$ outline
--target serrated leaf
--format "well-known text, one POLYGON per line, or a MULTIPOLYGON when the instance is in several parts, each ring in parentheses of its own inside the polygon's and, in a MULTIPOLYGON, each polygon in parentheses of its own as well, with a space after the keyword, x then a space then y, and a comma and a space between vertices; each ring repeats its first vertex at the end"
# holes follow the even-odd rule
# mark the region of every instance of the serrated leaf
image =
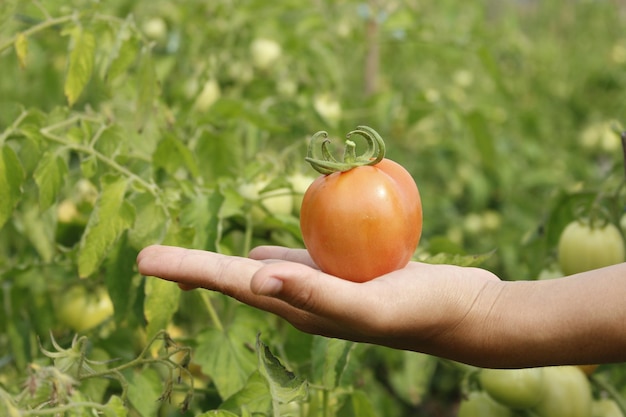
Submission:
POLYGON ((16 38, 15 43, 14 41, 14 46, 19 63, 22 68, 26 67, 28 51, 28 42, 27 38, 23 33, 19 33, 16 38))
POLYGON ((13 212, 14 208, 20 199, 22 192, 21 186, 24 179, 24 172, 22 166, 13 149, 5 145, 0 150, 0 228, 2 228, 13 212))
POLYGON ((39 189, 39 206, 41 211, 44 211, 53 205, 56 200, 60 190, 64 183, 65 177, 68 172, 68 168, 64 159, 53 152, 46 152, 39 163, 33 174, 34 179, 39 189))
POLYGON ((55 242, 55 224, 52 211, 41 213, 35 204, 24 207, 21 213, 21 218, 23 223, 24 233, 32 246, 37 252, 44 262, 50 262, 55 254, 56 243, 55 242))
POLYGON ((495 178, 499 178, 496 175, 499 167, 496 165, 498 160, 495 145, 495 141, 489 129, 487 121, 483 114, 479 111, 475 110, 465 115, 465 121, 473 135, 476 147, 481 158, 483 168, 487 174, 491 175, 493 174, 495 178))
POLYGON ((118 396, 113 395, 105 405, 103 412, 105 417, 128 417, 128 411, 121 398, 118 396))
POLYGON ((165 134, 163 138, 157 146, 152 158, 155 168, 161 168, 173 176, 182 171, 188 171, 194 178, 199 176, 199 169, 195 158, 190 149, 186 147, 182 141, 169 134, 165 134))
POLYGON ((248 322, 244 322, 237 316, 235 321, 223 330, 212 328, 205 331, 198 336, 195 357, 195 361, 199 364, 206 375, 210 376, 221 398, 226 399, 242 389, 245 385, 249 377, 257 368, 257 363, 254 352, 248 347, 250 342, 255 340, 256 331, 248 322))
POLYGON ((491 257, 496 252, 494 250, 484 254, 464 255, 458 254, 440 253, 421 260, 422 262, 432 264, 446 264, 467 267, 477 267, 481 265, 491 257))
POLYGON ((93 69, 95 53, 95 38, 93 34, 84 28, 80 27, 76 27, 69 32, 70 36, 70 53, 64 88, 64 92, 68 101, 69 106, 72 106, 77 100, 91 77, 93 69))
POLYGON ((116 241, 123 232, 132 226, 135 216, 133 207, 124 200, 128 180, 124 178, 111 176, 102 178, 102 190, 94 208, 80 242, 78 258, 78 269, 80 277, 86 277, 94 273, 116 241))
POLYGON ((158 399, 160 397, 162 388, 161 381, 161 377, 154 369, 146 368, 138 372, 133 372, 127 376, 128 384, 128 399, 132 405, 141 417, 153 417, 158 415, 159 402, 158 399))
POLYGON ((144 48, 140 60, 138 71, 138 91, 136 105, 135 123, 137 131, 142 131, 147 118, 152 114, 155 99, 158 94, 159 86, 155 66, 152 58, 152 54, 150 48, 144 48))
POLYGON ((130 15, 119 28, 116 34, 115 41, 109 53, 104 76, 104 79, 108 81, 113 81, 120 75, 125 72, 128 67, 137 59, 137 45, 135 41, 132 37, 130 26, 132 22, 132 18, 130 15))
POLYGON ((239 412, 244 406, 250 413, 258 413, 267 415, 271 409, 272 401, 270 390, 266 379, 258 371, 254 371, 250 376, 244 387, 239 391, 227 399, 220 405, 220 409, 235 412, 239 412))
POLYGON ((154 196, 148 193, 142 193, 134 196, 130 203, 135 207, 136 216, 136 220, 128 235, 130 245, 134 248, 139 250, 148 245, 161 243, 165 236, 170 222, 170 218, 165 207, 159 202, 157 202, 154 196))
POLYGON ((230 135, 225 132, 215 132, 207 130, 203 130, 194 151, 200 161, 210 161, 210 163, 202 164, 200 173, 207 182, 213 181, 221 177, 229 176, 233 176, 241 171, 241 161, 245 159, 242 154, 245 148, 241 135, 230 135))
POLYGON ((241 417, 237 414, 235 414, 229 411, 223 410, 210 410, 212 411, 205 412, 201 414, 196 415, 196 417, 241 417))
POLYGON ((402 358, 401 368, 390 372, 390 382, 396 393, 409 404, 418 405, 421 403, 428 391, 438 364, 438 359, 433 356, 415 352, 407 351, 398 352, 402 358))
POLYGON ((314 339, 312 351, 314 381, 331 390, 340 385, 341 378, 347 366, 350 354, 354 347, 354 343, 343 340, 318 337, 314 339))
MULTIPOLYGON (((119 241, 119 243, 108 257, 106 261, 106 271, 105 278, 106 284, 109 294, 114 306, 114 315, 116 323, 129 320, 128 315, 137 296, 137 285, 134 279, 130 279, 136 275, 134 270, 137 253, 128 248, 126 235, 123 235, 119 241)), ((133 316, 130 320, 134 319, 133 316)))
POLYGON ((182 226, 195 230, 193 246, 195 248, 212 251, 218 250, 218 242, 220 238, 222 226, 219 218, 220 210, 225 199, 221 194, 216 191, 209 195, 199 194, 185 206, 180 215, 180 222, 182 226))
POLYGON ((378 414, 374 408, 370 399, 370 396, 361 390, 356 390, 351 393, 348 400, 346 401, 338 414, 344 417, 377 417, 378 414))
POLYGON ((293 373, 285 368, 276 356, 274 356, 268 347, 260 340, 260 336, 257 336, 256 348, 259 365, 259 371, 267 380, 273 400, 283 403, 288 403, 293 401, 302 400, 306 398, 308 394, 308 385, 306 381, 298 377, 293 373))
POLYGON ((146 283, 145 288, 144 315, 148 323, 146 332, 149 339, 159 331, 167 327, 167 326, 178 309, 180 297, 180 291, 175 283, 168 281, 157 279, 149 279, 146 283))

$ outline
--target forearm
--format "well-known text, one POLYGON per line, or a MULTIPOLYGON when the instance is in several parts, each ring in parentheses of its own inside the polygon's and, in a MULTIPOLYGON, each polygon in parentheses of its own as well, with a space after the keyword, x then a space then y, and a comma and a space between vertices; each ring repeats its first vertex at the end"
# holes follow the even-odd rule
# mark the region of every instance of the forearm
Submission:
POLYGON ((472 338, 473 349, 469 350, 470 360, 481 366, 500 367, 519 367, 549 365, 617 362, 626 360, 626 263, 556 280, 503 282, 496 286, 472 312, 474 330, 469 329, 465 336, 472 338))

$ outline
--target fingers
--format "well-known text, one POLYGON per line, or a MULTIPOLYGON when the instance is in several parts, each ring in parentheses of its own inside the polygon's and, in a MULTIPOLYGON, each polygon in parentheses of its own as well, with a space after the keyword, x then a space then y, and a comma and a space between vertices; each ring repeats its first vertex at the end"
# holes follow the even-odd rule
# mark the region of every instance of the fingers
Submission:
POLYGON ((365 285, 355 283, 325 274, 318 270, 302 264, 291 262, 278 262, 265 265, 256 272, 251 281, 250 286, 253 293, 273 297, 283 301, 297 309, 315 316, 338 321, 344 323, 352 318, 356 318, 360 322, 368 313, 365 302, 372 294, 367 292, 365 285))
POLYGON ((249 288, 250 278, 264 263, 246 258, 232 257, 205 251, 187 249, 176 247, 155 245, 147 247, 140 252, 137 258, 138 269, 141 274, 149 276, 154 276, 164 279, 177 282, 181 289, 187 290, 199 287, 218 291, 237 298, 245 297, 246 292, 251 294, 249 288))
POLYGON ((261 260, 271 260, 269 259, 281 260, 303 264, 317 269, 318 268, 313 261, 306 249, 294 249, 278 246, 260 246, 251 250, 248 256, 252 259, 261 260))
MULTIPOLYGON (((139 272, 144 275, 153 276, 176 282, 182 289, 205 288, 223 293, 247 304, 279 315, 303 331, 331 336, 359 338, 375 310, 372 298, 377 298, 377 292, 367 291, 367 286, 333 277, 302 263, 284 261, 268 263, 253 259, 229 256, 204 251, 165 246, 150 246, 141 251, 137 259, 139 272)), ((294 251, 268 247, 255 250, 254 256, 261 258, 274 256, 311 262, 305 251, 294 251)))

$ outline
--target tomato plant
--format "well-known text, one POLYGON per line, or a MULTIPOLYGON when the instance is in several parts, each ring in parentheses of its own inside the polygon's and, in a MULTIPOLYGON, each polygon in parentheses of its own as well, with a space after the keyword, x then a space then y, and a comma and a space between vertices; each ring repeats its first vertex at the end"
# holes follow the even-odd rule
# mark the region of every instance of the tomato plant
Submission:
MULTIPOLYGON (((573 1, 564 13, 560 2, 420 0, 343 1, 141 0, 1 0, 0 9, 0 416, 61 414, 151 417, 284 414, 356 416, 455 415, 461 390, 459 376, 434 357, 302 334, 277 318, 207 291, 182 292, 173 284, 138 275, 134 261, 139 249, 155 243, 244 256, 252 246, 270 244, 304 248, 298 216, 305 190, 318 176, 296 179, 290 175, 310 169, 301 157, 309 136, 320 124, 342 131, 361 124, 376 126, 389 146, 384 157, 399 163, 417 180, 427 222, 414 257, 423 261, 456 263, 477 262, 503 279, 534 278, 552 259, 561 229, 577 215, 573 207, 588 204, 602 191, 602 204, 616 225, 624 211, 624 186, 619 190, 617 138, 608 128, 624 117, 626 45, 622 2, 573 1), (89 290, 66 302, 74 283, 93 290, 105 284, 116 311, 95 328, 80 322, 88 301, 99 302, 89 290), (254 344, 259 332, 292 373, 262 372, 257 355, 254 344), (301 390, 301 377, 310 383, 308 397, 286 395, 301 390), (61 319, 73 303, 80 308, 61 319), (180 345, 161 332, 166 328, 180 345), (474 254, 494 253, 488 259, 474 254)), ((605 364, 593 374, 592 380, 624 387, 626 372, 619 364, 605 364)), ((358 170, 341 174, 346 179, 358 170)))
POLYGON ((460 403, 457 415, 457 417, 513 417, 513 412, 512 410, 493 400, 487 393, 480 391, 473 391, 468 394, 467 398, 463 399, 460 403))
POLYGON ((545 387, 543 375, 545 369, 541 368, 525 368, 523 369, 483 369, 480 371, 479 378, 482 389, 486 392, 495 400, 505 406, 515 409, 524 409, 532 407, 538 404, 545 392, 545 387))
POLYGON ((577 366, 555 366, 543 368, 544 379, 545 383, 545 391, 539 403, 532 408, 533 412, 539 417, 587 417, 591 414, 592 396, 591 386, 585 374, 577 366))
POLYGON ((303 198, 300 219, 303 240, 313 259, 323 271, 348 280, 363 282, 403 267, 409 262, 419 242, 422 228, 422 207, 418 189, 410 174, 400 165, 384 157, 384 145, 379 135, 369 127, 360 127, 348 135, 358 133, 368 140, 369 149, 362 155, 356 158, 353 142, 348 141, 344 162, 340 162, 328 157, 327 142, 322 142, 322 159, 312 151, 316 139, 326 137, 325 131, 317 134, 312 139, 308 161, 324 175, 315 180, 307 190, 303 198))
POLYGON ((570 275, 615 264, 625 261, 625 248, 623 238, 618 228, 611 223, 595 224, 586 218, 570 222, 563 230, 558 243, 558 259, 562 272, 566 275, 570 275))

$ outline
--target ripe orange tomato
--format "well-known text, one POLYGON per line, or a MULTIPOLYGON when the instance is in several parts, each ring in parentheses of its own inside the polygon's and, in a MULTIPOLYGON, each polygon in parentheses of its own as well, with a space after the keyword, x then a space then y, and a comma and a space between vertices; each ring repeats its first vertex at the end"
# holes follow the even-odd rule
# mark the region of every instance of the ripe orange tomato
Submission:
POLYGON ((304 242, 312 258, 323 271, 341 278, 357 282, 363 282, 406 266, 410 260, 420 240, 422 228, 422 205, 417 185, 409 173, 401 165, 388 159, 383 159, 375 165, 359 166, 346 171, 330 173, 317 178, 307 190, 303 198, 300 223, 304 242))

